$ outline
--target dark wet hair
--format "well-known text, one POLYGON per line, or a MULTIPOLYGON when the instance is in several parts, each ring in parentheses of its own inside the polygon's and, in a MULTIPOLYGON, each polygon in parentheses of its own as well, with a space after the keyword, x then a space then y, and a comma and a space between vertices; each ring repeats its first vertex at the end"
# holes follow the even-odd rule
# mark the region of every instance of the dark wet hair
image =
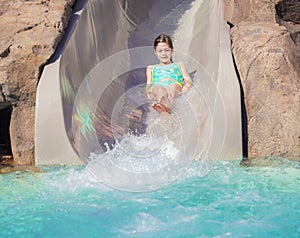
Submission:
POLYGON ((154 50, 156 50, 157 45, 160 43, 167 43, 172 50, 173 48, 173 44, 172 40, 170 36, 165 34, 160 34, 154 41, 154 50))

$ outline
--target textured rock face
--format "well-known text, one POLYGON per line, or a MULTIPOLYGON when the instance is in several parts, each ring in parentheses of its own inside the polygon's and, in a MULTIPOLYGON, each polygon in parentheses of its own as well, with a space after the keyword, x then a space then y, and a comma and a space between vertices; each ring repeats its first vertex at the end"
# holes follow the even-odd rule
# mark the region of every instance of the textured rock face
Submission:
POLYGON ((278 0, 271 1, 267 0, 224 0, 224 16, 227 21, 234 25, 238 24, 238 23, 243 21, 262 22, 271 22, 276 23, 275 4, 280 1, 278 0))
POLYGON ((64 31, 71 12, 71 7, 75 0, 54 1, 48 0, 34 0, 30 1, 20 0, 6 0, 0 2, 0 30, 2 33, 0 37, 0 104, 5 104, 10 103, 12 106, 12 110, 10 127, 11 145, 15 164, 25 164, 29 165, 34 163, 34 125, 35 103, 36 90, 39 77, 43 66, 52 55, 64 31))
POLYGON ((277 1, 273 3, 269 1, 261 1, 257 2, 257 6, 253 5, 257 1, 236 0, 226 1, 225 10, 228 9, 227 18, 233 25, 231 33, 232 43, 232 49, 237 67, 243 90, 247 116, 248 152, 248 157, 259 156, 279 156, 300 160, 300 66, 299 41, 297 41, 298 28, 297 23, 300 12, 296 13, 292 12, 298 9, 299 1, 277 1), (295 22, 286 22, 287 16, 284 15, 287 13, 289 19, 295 17, 295 22), (264 10, 258 14, 254 12, 257 7, 264 10), (293 9, 286 7, 291 5, 293 9), (244 7, 248 4, 248 8, 244 7), (278 12, 280 8, 280 15, 278 12), (276 21, 282 25, 277 24, 276 21))
POLYGON ((300 24, 300 4, 299 0, 280 0, 276 6, 276 10, 278 17, 284 21, 287 21, 292 22, 296 24, 300 24))

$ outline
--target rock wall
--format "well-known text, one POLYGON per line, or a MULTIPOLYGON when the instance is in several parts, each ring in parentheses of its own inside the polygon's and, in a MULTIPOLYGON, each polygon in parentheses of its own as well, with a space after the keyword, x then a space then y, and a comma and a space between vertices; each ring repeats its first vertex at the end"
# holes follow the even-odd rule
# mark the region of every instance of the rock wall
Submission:
POLYGON ((0 4, 0 105, 12 105, 12 111, 10 125, 10 132, 12 152, 15 164, 30 165, 34 163, 34 126, 35 106, 36 90, 39 78, 44 65, 54 52, 65 30, 75 0, 65 0, 61 1, 53 0, 2 0, 0 4))
POLYGON ((232 46, 232 50, 243 90, 244 99, 246 110, 246 135, 243 136, 247 143, 248 157, 276 156, 300 160, 300 52, 299 29, 300 4, 299 0, 268 1, 264 0, 224 0, 224 11, 225 18, 232 26, 231 32, 232 46))

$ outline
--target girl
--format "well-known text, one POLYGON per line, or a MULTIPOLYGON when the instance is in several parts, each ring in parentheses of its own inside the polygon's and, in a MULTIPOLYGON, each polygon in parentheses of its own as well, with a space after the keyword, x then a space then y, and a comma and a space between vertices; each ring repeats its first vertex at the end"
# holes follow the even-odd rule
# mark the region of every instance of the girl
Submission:
POLYGON ((171 113, 173 100, 180 93, 184 93, 189 90, 192 85, 192 81, 188 72, 183 62, 174 63, 172 59, 173 48, 173 44, 169 35, 161 34, 155 39, 154 44, 154 51, 159 61, 159 64, 147 66, 146 72, 147 84, 147 94, 148 98, 155 101, 152 105, 153 108, 160 113, 171 113))

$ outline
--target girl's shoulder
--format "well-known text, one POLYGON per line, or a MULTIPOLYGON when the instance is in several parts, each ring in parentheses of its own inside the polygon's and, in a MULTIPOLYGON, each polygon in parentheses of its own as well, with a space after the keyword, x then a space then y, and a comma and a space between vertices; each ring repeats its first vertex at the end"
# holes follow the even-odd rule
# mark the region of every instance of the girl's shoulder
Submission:
POLYGON ((155 65, 148 65, 147 67, 147 71, 149 69, 153 69, 155 65))
POLYGON ((186 67, 184 62, 183 61, 179 61, 175 63, 182 69, 185 69, 186 67))
POLYGON ((181 61, 178 61, 174 63, 178 65, 181 66, 185 64, 181 61))
POLYGON ((148 74, 152 74, 153 69, 155 65, 148 65, 146 68, 146 73, 148 74))

